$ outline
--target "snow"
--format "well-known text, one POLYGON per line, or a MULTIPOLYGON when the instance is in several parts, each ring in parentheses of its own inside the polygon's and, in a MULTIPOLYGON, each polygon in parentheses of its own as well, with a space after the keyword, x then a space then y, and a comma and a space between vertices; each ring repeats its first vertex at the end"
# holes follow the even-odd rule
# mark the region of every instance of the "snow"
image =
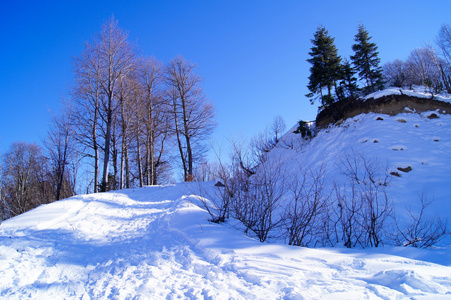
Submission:
POLYGON ((414 96, 414 97, 430 99, 433 95, 433 99, 438 100, 444 102, 451 103, 451 95, 444 93, 438 94, 438 95, 431 93, 428 89, 423 86, 414 86, 413 89, 397 88, 393 87, 380 91, 375 92, 370 94, 366 96, 363 100, 367 100, 372 98, 375 99, 390 95, 401 95, 414 96))
MULTIPOLYGON (((0 224, 0 298, 7 299, 297 299, 451 299, 451 242, 449 238, 433 249, 386 246, 380 248, 303 248, 284 245, 282 240, 274 240, 270 243, 261 243, 242 232, 239 222, 233 219, 222 225, 210 223, 208 214, 197 197, 200 190, 207 191, 214 189, 215 182, 180 184, 129 189, 99 194, 80 195, 42 206, 0 224)), ((360 153, 366 157, 376 159, 390 170, 399 172, 401 177, 392 177, 387 189, 400 214, 423 193, 434 200, 430 208, 441 217, 451 219, 451 171, 451 116, 436 111, 419 114, 408 112, 394 116, 370 113, 351 118, 339 125, 318 131, 314 139, 304 140, 290 130, 270 154, 284 159, 287 172, 296 172, 300 161, 303 168, 326 166, 328 179, 340 178, 340 162, 350 153, 360 153), (412 167, 411 172, 401 172, 398 168, 412 167), (432 112, 438 115, 437 119, 427 118, 432 112)))
MULTIPOLYGON (((437 253, 432 250, 390 248, 349 250, 339 248, 311 249, 275 244, 262 244, 233 228, 233 220, 225 225, 208 223, 208 213, 195 204, 197 198, 190 194, 197 185, 178 185, 148 187, 91 195, 78 196, 39 207, 0 225, 0 277, 0 297, 11 299, 31 298, 36 299, 95 299, 102 298, 125 299, 315 299, 407 298, 451 297, 451 260, 449 256, 433 259, 436 263, 410 258, 415 257, 423 259, 437 253)), ((213 182, 203 184, 213 189, 213 182)))

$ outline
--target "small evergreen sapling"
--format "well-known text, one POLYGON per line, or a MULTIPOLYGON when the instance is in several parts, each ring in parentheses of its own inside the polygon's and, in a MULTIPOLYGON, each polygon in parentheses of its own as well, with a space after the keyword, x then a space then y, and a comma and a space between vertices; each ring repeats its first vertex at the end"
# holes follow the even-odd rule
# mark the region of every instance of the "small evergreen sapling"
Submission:
POLYGON ((312 133, 309 127, 307 122, 302 120, 298 122, 298 128, 293 132, 296 134, 301 134, 303 138, 310 137, 312 136, 312 133))

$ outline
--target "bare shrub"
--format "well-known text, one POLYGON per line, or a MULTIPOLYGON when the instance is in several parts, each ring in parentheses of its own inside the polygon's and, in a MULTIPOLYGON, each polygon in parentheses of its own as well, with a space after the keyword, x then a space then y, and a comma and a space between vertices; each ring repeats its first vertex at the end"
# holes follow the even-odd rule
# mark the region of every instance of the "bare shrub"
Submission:
POLYGON ((232 159, 232 163, 223 163, 221 156, 221 149, 212 145, 212 149, 216 155, 217 161, 212 163, 205 163, 201 169, 197 171, 196 179, 199 182, 198 189, 195 194, 201 195, 198 198, 210 216, 210 221, 216 223, 223 223, 230 217, 231 203, 235 195, 240 182, 239 169, 240 167, 236 165, 236 160, 232 159), (206 179, 215 182, 213 189, 204 189, 202 183, 206 179))
POLYGON ((323 167, 316 171, 308 171, 300 170, 299 175, 295 174, 292 177, 288 185, 288 194, 292 200, 286 208, 283 219, 283 223, 286 237, 289 245, 304 246, 316 245, 324 236, 328 237, 327 231, 324 225, 328 223, 329 218, 327 213, 328 209, 328 201, 330 197, 326 190, 325 172, 325 168, 323 167))
POLYGON ((350 181, 349 186, 339 186, 335 183, 334 189, 336 197, 336 206, 338 218, 335 223, 337 242, 341 239, 344 243, 344 247, 350 248, 354 247, 358 244, 362 245, 361 240, 365 233, 360 218, 362 214, 361 210, 362 210, 361 200, 356 186, 357 185, 354 181, 350 181), (339 223, 340 228, 336 229, 339 223))
POLYGON ((409 217, 409 220, 405 226, 400 226, 395 218, 395 222, 397 231, 393 238, 397 245, 417 247, 420 248, 427 248, 436 244, 448 234, 447 229, 447 221, 442 219, 438 216, 426 215, 426 211, 433 201, 434 200, 428 200, 424 194, 419 195, 419 202, 420 206, 419 211, 414 212, 410 205, 407 209, 409 217))
POLYGON ((271 231, 279 227, 282 220, 276 213, 279 207, 279 202, 286 190, 285 178, 285 174, 281 160, 273 159, 266 160, 259 165, 255 173, 251 176, 246 176, 242 172, 239 181, 239 186, 236 190, 235 198, 233 202, 233 208, 234 216, 243 223, 246 228, 245 232, 251 231, 254 232, 261 242, 266 241, 271 231))
POLYGON ((389 181, 389 177, 387 168, 383 169, 378 161, 373 159, 369 159, 358 153, 351 151, 341 162, 341 169, 348 180, 347 184, 352 189, 344 190, 336 189, 339 211, 339 218, 341 226, 342 235, 345 245, 349 247, 359 244, 363 247, 378 247, 383 243, 384 227, 388 218, 393 214, 393 204, 388 198, 386 191, 386 187, 389 181))

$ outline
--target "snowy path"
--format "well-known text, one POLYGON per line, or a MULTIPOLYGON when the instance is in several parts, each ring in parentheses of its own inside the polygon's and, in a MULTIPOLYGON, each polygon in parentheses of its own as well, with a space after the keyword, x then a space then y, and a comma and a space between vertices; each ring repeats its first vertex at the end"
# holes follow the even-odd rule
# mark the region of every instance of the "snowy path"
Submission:
MULTIPOLYGON (((222 226, 209 223, 205 211, 191 203, 184 185, 153 187, 93 195, 79 196, 40 207, 0 225, 0 298, 15 299, 193 299, 373 299, 436 298, 451 299, 451 267, 382 253, 374 250, 308 249, 278 245, 261 244, 226 225, 222 226)), ((411 255, 428 255, 436 252, 415 250, 411 255)))

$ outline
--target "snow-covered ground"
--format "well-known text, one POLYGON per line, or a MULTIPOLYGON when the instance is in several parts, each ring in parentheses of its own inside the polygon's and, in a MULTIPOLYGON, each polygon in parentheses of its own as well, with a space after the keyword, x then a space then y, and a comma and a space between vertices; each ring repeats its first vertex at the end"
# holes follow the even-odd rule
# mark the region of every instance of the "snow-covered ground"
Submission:
POLYGON ((231 222, 225 225, 209 224, 207 212, 195 205, 197 199, 188 192, 195 186, 180 184, 125 190, 95 195, 77 196, 41 207, 5 222, 0 227, 0 298, 9 299, 231 299, 400 299, 408 298, 423 299, 451 299, 451 257, 448 250, 427 250, 388 247, 381 249, 351 250, 337 248, 311 249, 275 244, 263 244, 234 229, 231 222))
POLYGON ((431 89, 429 89, 423 86, 413 86, 413 88, 411 89, 399 88, 393 87, 367 95, 364 99, 365 100, 372 98, 376 99, 384 96, 393 95, 401 95, 414 96, 414 97, 430 99, 432 97, 437 100, 444 102, 451 103, 451 96, 445 93, 435 94, 436 93, 431 93, 431 89))
MULTIPOLYGON (((238 222, 232 219, 222 226, 208 222, 209 216, 195 195, 200 188, 196 183, 131 189, 92 195, 81 195, 39 207, 22 215, 3 222, 0 227, 0 299, 297 299, 451 299, 451 242, 449 238, 433 249, 419 249, 386 245, 382 248, 348 249, 342 247, 314 249, 288 246, 278 239, 270 243, 261 243, 240 231, 238 222)), ((328 179, 342 178, 341 162, 354 152, 370 159, 376 159, 391 172, 397 172, 399 176, 392 176, 387 190, 400 215, 422 195, 434 200, 429 212, 451 220, 451 116, 437 111, 417 114, 406 110, 403 114, 392 116, 371 113, 357 116, 318 132, 312 140, 304 140, 290 130, 271 152, 271 156, 283 158, 286 172, 296 172, 297 168, 312 169, 325 166, 328 179)), ((213 190, 213 182, 202 183, 202 190, 213 190)))

